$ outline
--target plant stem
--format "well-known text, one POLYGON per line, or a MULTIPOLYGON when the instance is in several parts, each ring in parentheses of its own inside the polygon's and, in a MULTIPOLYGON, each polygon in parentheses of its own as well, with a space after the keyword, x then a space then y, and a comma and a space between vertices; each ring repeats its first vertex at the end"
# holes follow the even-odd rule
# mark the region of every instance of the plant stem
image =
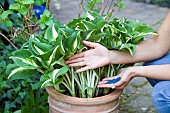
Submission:
POLYGON ((17 51, 19 49, 13 44, 15 43, 11 43, 13 42, 9 40, 4 34, 0 33, 0 35, 4 37, 17 51))
POLYGON ((74 73, 74 69, 75 68, 71 67, 71 71, 72 81, 71 80, 72 84, 72 89, 73 95, 75 95, 76 97, 75 90, 75 84, 74 73))
POLYGON ((2 6, 1 4, 0 7, 4 12, 4 10, 2 6))
POLYGON ((109 7, 107 11, 107 14, 109 14, 109 12, 112 6, 114 0, 111 1, 113 2, 111 2, 109 7))
POLYGON ((107 0, 106 4, 102 12, 102 16, 103 15, 106 8, 109 2, 109 0, 107 0))

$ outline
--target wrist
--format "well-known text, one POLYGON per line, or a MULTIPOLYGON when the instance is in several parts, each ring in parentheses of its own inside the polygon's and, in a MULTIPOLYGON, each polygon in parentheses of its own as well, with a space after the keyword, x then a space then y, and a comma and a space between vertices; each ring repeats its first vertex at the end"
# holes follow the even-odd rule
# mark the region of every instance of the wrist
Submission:
POLYGON ((133 77, 140 77, 143 69, 142 67, 144 66, 135 66, 133 67, 129 67, 130 72, 133 73, 132 76, 133 77))
POLYGON ((111 59, 112 53, 109 49, 108 51, 108 63, 109 65, 114 63, 112 63, 112 57, 111 59))

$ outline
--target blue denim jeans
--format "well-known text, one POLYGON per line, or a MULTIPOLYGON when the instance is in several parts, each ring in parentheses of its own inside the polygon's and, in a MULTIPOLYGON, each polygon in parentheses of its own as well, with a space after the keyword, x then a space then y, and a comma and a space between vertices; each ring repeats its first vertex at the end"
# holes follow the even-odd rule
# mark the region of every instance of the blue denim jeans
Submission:
MULTIPOLYGON (((159 80, 148 78, 147 79, 149 82, 153 87, 153 91, 151 96, 152 98, 153 103, 158 113, 170 113, 170 80, 159 80)), ((169 53, 162 57, 162 58, 148 62, 144 63, 144 66, 157 65, 170 64, 170 51, 169 53)))

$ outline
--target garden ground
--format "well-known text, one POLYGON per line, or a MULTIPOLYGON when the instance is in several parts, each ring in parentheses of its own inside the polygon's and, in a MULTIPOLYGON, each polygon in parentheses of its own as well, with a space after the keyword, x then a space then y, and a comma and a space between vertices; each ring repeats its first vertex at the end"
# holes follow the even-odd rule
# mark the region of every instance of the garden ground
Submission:
MULTIPOLYGON (((152 88, 145 78, 136 78, 132 80, 124 90, 124 91, 121 98, 120 109, 119 113, 156 113, 156 112, 151 101, 151 99, 150 95, 152 91, 152 88)), ((125 17, 129 19, 136 19, 145 23, 151 26, 157 30, 161 24, 161 23, 168 12, 169 9, 156 6, 157 5, 152 5, 141 3, 134 2, 127 0, 123 0, 127 6, 118 13, 115 14, 116 17, 125 17)), ((77 0, 60 0, 60 9, 58 9, 59 6, 57 0, 51 0, 50 6, 50 10, 54 15, 55 13, 54 18, 58 19, 63 24, 68 22, 74 18, 76 18, 78 13, 78 7, 77 0)), ((147 37, 145 38, 149 38, 151 37, 147 37)), ((136 65, 140 65, 142 64, 138 64, 136 65)))

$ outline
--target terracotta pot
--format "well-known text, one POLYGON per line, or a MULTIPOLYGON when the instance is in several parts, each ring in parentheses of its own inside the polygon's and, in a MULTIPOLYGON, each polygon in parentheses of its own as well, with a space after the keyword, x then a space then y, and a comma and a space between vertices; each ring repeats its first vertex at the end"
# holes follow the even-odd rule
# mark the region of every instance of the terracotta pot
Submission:
POLYGON ((49 112, 52 113, 118 113, 119 99, 120 96, 122 92, 122 90, 116 90, 110 94, 107 94, 109 95, 93 98, 81 98, 73 97, 65 95, 62 94, 58 92, 52 87, 47 87, 46 90, 48 93, 49 94, 48 101, 50 109, 49 112))

